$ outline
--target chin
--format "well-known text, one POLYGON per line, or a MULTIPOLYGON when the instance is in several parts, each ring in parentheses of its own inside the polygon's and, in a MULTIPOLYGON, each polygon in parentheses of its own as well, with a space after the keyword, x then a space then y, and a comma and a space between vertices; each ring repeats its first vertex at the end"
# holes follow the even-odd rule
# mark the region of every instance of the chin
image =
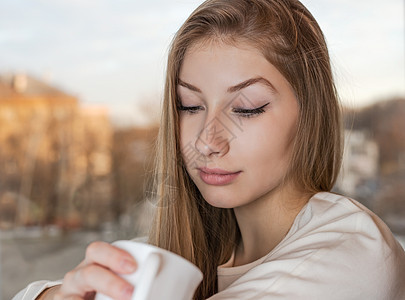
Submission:
POLYGON ((230 204, 232 203, 227 203, 224 201, 210 201, 206 199, 205 199, 207 203, 208 203, 212 206, 218 208, 227 209, 231 209, 235 207, 235 205, 230 204))
POLYGON ((228 208, 226 209, 234 208, 238 206, 239 206, 236 200, 240 200, 236 195, 232 195, 228 193, 224 193, 212 191, 209 192, 200 190, 201 193, 205 201, 208 203, 212 206, 218 208, 228 208))

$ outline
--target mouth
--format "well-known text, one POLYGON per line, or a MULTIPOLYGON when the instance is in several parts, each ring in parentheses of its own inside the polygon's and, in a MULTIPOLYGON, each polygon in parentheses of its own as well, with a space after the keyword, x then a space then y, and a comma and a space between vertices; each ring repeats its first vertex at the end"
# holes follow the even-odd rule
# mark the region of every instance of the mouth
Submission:
POLYGON ((232 183, 239 175, 242 171, 232 172, 220 169, 198 168, 200 177, 202 181, 209 185, 217 185, 215 186, 226 185, 232 183))
POLYGON ((217 168, 209 169, 211 168, 202 167, 197 169, 207 174, 225 175, 226 175, 234 174, 239 172, 241 171, 235 172, 228 171, 221 169, 217 168))

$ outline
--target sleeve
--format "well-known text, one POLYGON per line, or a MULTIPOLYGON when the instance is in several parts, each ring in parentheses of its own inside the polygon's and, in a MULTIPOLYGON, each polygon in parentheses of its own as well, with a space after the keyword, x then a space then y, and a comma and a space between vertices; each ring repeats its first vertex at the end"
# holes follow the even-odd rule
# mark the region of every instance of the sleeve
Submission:
POLYGON ((45 289, 58 285, 62 284, 62 280, 54 281, 49 281, 41 280, 43 281, 38 281, 30 283, 27 287, 22 290, 11 299, 13 300, 35 300, 45 289))
POLYGON ((209 300, 263 299, 280 300, 301 299, 356 300, 360 299, 379 300, 405 300, 405 253, 398 243, 387 241, 388 232, 381 234, 370 218, 361 216, 358 220, 358 225, 355 232, 347 232, 327 230, 321 230, 302 237, 281 255, 276 258, 269 257, 264 263, 255 267, 240 277, 227 288, 209 298, 209 300))

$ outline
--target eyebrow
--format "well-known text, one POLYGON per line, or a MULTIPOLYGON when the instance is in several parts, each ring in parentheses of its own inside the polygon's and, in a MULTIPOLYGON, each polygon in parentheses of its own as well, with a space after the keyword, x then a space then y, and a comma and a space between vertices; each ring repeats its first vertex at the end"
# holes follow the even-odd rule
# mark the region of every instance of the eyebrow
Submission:
MULTIPOLYGON (((252 78, 244 81, 234 86, 228 88, 227 91, 229 93, 233 93, 241 90, 247 87, 257 83, 261 83, 267 86, 275 93, 277 93, 276 89, 272 83, 266 79, 260 76, 258 77, 252 78)), ((202 91, 198 88, 194 86, 179 79, 179 85, 184 87, 190 90, 195 92, 202 93, 202 91)))

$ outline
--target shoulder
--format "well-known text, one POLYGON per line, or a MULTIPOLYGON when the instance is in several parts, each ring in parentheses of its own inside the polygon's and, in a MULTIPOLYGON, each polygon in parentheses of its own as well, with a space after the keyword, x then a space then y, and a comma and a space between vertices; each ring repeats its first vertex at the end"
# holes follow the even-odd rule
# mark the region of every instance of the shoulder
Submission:
POLYGON ((300 219, 302 227, 297 229, 298 236, 301 232, 312 232, 314 235, 321 232, 328 232, 329 236, 323 236, 328 241, 337 241, 333 238, 328 239, 328 237, 332 237, 331 234, 335 233, 335 238, 340 235, 340 240, 344 240, 348 239, 357 241, 361 240, 365 242, 368 241, 364 246, 374 249, 377 245, 384 246, 390 249, 396 249, 399 245, 388 226, 374 213, 356 200, 343 196, 326 192, 316 194, 310 199, 304 212, 300 219))
POLYGON ((345 197, 329 193, 319 193, 310 199, 306 206, 298 215, 290 231, 282 242, 268 254, 261 264, 257 265, 241 276, 213 299, 240 299, 244 298, 301 299, 403 299, 405 295, 405 253, 388 228, 377 216, 356 201, 345 197))
POLYGON ((323 192, 315 195, 310 199, 301 216, 297 216, 295 227, 291 236, 292 240, 303 243, 306 239, 308 243, 316 246, 312 246, 314 250, 319 249, 339 250, 336 255, 341 255, 345 257, 353 257, 361 261, 368 259, 370 264, 380 262, 394 256, 402 260, 405 260, 403 249, 386 224, 375 214, 356 200, 332 193, 323 192))
MULTIPOLYGON (((327 192, 322 192, 316 194, 309 200, 307 204, 297 217, 292 228, 293 233, 299 236, 305 233, 314 233, 323 232, 334 233, 337 235, 347 235, 351 237, 358 237, 367 236, 375 238, 384 243, 390 244, 395 244, 395 240, 390 230, 384 222, 374 213, 360 203, 353 199, 339 195, 327 192)), ((324 238, 332 236, 329 235, 324 238)))
POLYGON ((372 212, 355 200, 335 194, 323 192, 315 195, 310 199, 307 205, 297 217, 289 234, 272 255, 268 257, 268 262, 281 261, 292 264, 292 272, 308 280, 316 282, 330 290, 341 294, 347 291, 347 299, 353 299, 349 296, 356 292, 363 297, 367 294, 373 296, 369 299, 396 299, 396 293, 405 296, 403 284, 405 280, 405 253, 384 222, 372 212))

